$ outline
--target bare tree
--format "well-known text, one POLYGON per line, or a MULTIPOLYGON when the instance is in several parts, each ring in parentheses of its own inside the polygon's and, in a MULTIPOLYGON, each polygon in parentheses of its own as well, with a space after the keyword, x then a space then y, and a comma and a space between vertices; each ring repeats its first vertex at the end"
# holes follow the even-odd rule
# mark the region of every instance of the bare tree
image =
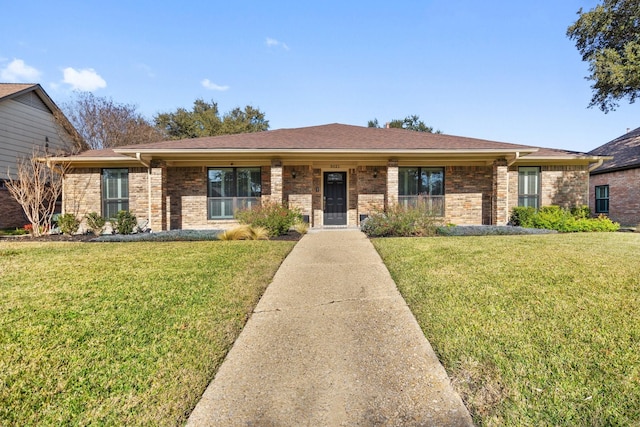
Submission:
POLYGON ((10 194, 22 207, 32 227, 33 236, 41 236, 50 224, 56 208, 56 203, 62 193, 63 183, 64 166, 49 167, 44 159, 40 157, 41 152, 34 148, 31 158, 17 160, 17 175, 15 179, 9 174, 5 184, 10 194))
POLYGON ((90 149, 101 149, 136 144, 155 142, 164 139, 163 134, 135 110, 137 106, 117 103, 109 98, 97 97, 89 92, 79 92, 75 101, 67 104, 63 107, 66 116, 73 125, 82 141, 90 149))

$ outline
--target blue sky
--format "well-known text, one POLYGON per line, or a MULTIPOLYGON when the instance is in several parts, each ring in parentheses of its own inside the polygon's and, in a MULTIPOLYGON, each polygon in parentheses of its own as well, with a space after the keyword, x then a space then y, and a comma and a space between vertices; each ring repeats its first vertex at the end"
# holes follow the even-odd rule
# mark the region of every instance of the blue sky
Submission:
POLYGON ((39 82, 59 105, 68 101, 74 89, 87 90, 122 103, 135 104, 146 117, 181 107, 189 108, 197 97, 217 102, 222 112, 250 104, 264 111, 272 129, 339 123, 365 126, 374 117, 381 122, 416 114, 428 124, 445 133, 522 144, 588 151, 639 126, 638 104, 621 103, 619 110, 605 114, 596 108, 586 108, 591 98, 590 83, 584 79, 589 69, 565 34, 580 7, 591 10, 597 0, 540 0, 532 2, 486 0, 362 1, 180 1, 25 1, 2 2, 3 24, 0 28, 0 81, 39 82))

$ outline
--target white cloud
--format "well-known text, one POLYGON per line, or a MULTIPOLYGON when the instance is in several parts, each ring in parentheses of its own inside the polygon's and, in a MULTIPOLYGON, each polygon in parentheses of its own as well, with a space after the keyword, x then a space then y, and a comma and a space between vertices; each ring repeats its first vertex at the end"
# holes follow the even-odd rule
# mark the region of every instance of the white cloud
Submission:
POLYGON ((202 86, 207 89, 211 90, 220 91, 225 91, 229 89, 230 87, 226 85, 224 86, 218 85, 205 78, 205 79, 201 81, 202 86))
POLYGON ((93 69, 90 68, 79 70, 69 67, 63 70, 64 80, 63 78, 63 83, 70 85, 73 90, 76 90, 92 92, 98 89, 105 88, 107 85, 106 81, 93 69))
POLYGON ((6 82, 15 83, 22 82, 35 83, 40 79, 41 72, 35 68, 25 64, 24 60, 15 59, 9 63, 6 67, 0 70, 0 79, 6 82))
POLYGON ((288 45, 285 43, 272 38, 267 37, 265 42, 268 47, 282 47, 283 49, 288 51, 289 49, 288 45))
POLYGON ((150 78, 155 78, 156 76, 155 72, 153 71, 151 67, 146 64, 142 63, 138 63, 135 65, 136 69, 137 69, 143 72, 150 78))

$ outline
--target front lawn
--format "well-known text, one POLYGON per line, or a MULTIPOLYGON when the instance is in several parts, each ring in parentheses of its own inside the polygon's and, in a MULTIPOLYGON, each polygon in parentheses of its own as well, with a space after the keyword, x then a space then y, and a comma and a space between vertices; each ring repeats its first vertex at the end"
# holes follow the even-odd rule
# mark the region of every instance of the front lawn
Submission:
POLYGON ((294 246, 294 242, 238 242, 110 243, 0 243, 0 425, 175 425, 183 422, 197 402, 283 259, 294 246))
POLYGON ((411 309, 479 425, 640 425, 640 233, 599 233, 594 234, 377 239, 373 241, 411 309))

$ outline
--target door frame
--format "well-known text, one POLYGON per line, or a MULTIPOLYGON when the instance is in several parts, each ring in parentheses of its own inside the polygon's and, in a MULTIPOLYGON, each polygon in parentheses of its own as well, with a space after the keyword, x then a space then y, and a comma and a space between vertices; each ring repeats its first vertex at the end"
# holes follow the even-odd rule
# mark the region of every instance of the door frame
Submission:
POLYGON ((345 199, 344 210, 345 220, 344 224, 340 224, 335 226, 349 226, 349 169, 322 169, 322 197, 321 201, 322 205, 322 225, 325 226, 326 225, 331 226, 335 224, 325 224, 325 203, 324 203, 326 195, 326 175, 330 173, 340 173, 344 174, 345 180, 344 179, 345 199))

